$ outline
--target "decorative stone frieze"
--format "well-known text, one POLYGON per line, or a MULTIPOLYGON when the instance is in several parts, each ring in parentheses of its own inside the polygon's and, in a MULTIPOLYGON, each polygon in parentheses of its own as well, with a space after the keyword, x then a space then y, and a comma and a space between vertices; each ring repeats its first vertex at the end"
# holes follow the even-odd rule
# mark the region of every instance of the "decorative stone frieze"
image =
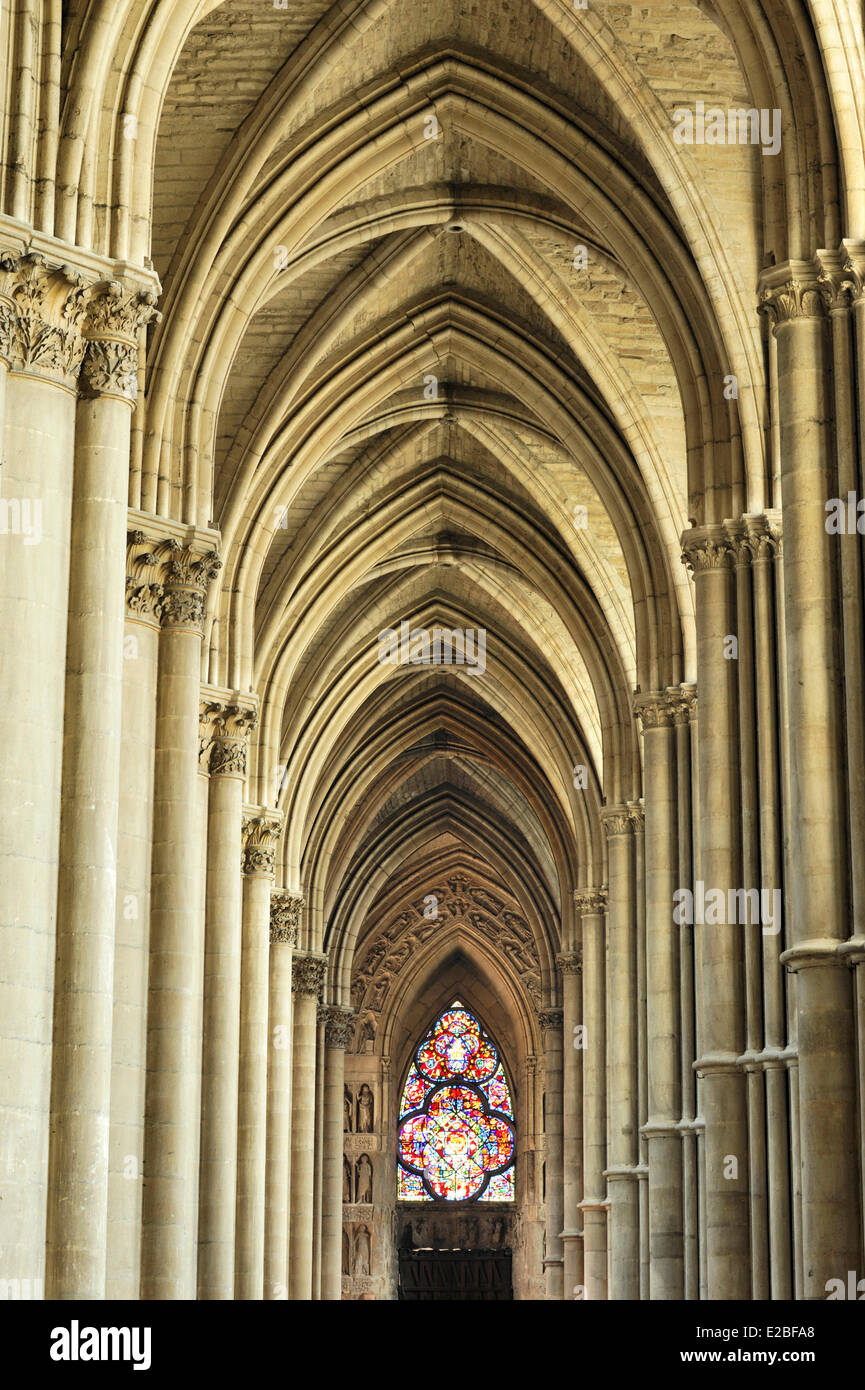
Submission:
POLYGON ((271 893, 270 932, 270 944, 284 944, 295 947, 297 942, 300 915, 305 904, 303 896, 290 890, 278 889, 271 893))
POLYGON ((312 998, 319 998, 324 982, 327 964, 327 956, 316 953, 296 953, 292 960, 292 991, 297 996, 312 998))
POLYGON ((275 858, 282 822, 281 812, 257 810, 244 812, 243 827, 242 872, 248 876, 255 874, 273 875, 275 868, 275 858))

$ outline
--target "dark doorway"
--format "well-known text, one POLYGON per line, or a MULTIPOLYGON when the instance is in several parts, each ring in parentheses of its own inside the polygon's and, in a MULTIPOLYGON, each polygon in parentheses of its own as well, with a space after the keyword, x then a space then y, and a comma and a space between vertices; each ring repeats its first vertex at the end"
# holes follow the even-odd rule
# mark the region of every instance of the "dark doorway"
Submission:
POLYGON ((468 1301, 513 1301, 511 1250, 483 1251, 419 1250, 399 1252, 399 1300, 468 1301))

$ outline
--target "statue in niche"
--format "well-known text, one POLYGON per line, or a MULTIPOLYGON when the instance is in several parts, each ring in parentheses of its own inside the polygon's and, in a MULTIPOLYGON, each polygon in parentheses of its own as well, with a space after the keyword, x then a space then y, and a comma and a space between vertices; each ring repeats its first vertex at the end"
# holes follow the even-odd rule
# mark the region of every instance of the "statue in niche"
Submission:
POLYGON ((373 1112, 374 1108, 373 1095, 369 1086, 365 1082, 360 1088, 357 1105, 358 1113, 358 1120, 357 1129, 359 1133, 373 1133, 373 1112))
POLYGON ((358 1227, 355 1237, 354 1277, 368 1277, 370 1273, 370 1233, 367 1225, 358 1227))
POLYGON ((356 1200, 359 1204, 372 1202, 372 1182, 373 1168, 368 1155, 362 1154, 356 1165, 356 1200))
POLYGON ((348 1087, 344 1087, 344 1115, 343 1128, 344 1132, 351 1132, 352 1128, 352 1100, 351 1093, 348 1087))
POLYGON ((342 1235, 342 1275, 350 1277, 351 1273, 350 1242, 349 1235, 347 1229, 343 1228, 342 1235))
POLYGON ((344 1173, 343 1180, 343 1203, 351 1203, 352 1199, 351 1192, 351 1167, 348 1159, 344 1155, 343 1164, 344 1173))

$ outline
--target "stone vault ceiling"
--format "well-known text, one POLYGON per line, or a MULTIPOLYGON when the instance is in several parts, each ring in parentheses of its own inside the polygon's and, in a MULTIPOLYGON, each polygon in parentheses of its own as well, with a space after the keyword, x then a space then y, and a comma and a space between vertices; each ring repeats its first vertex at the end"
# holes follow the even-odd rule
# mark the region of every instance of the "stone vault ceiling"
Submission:
MULTIPOLYGON (((820 151, 832 136, 799 56, 805 41, 793 10, 721 0, 593 4, 583 12, 560 0, 399 6, 394 0, 146 3, 116 5, 108 24, 122 60, 92 79, 92 105, 66 114, 60 165, 81 175, 59 191, 58 225, 111 255, 149 258, 163 283, 162 321, 150 329, 144 410, 135 433, 135 506, 221 532, 221 591, 212 605, 205 679, 261 698, 251 789, 259 803, 284 810, 283 879, 308 894, 308 946, 345 939, 343 989, 349 993, 355 939, 387 928, 382 904, 419 870, 442 877, 429 846, 445 846, 503 902, 520 897, 541 980, 551 950, 568 939, 571 888, 603 878, 597 807, 641 797, 640 751, 632 695, 694 679, 693 598, 679 555, 682 528, 776 504, 777 476, 761 418, 767 355, 754 290, 761 267, 837 241, 841 195, 856 200, 862 179, 851 163, 845 194, 820 151), (779 158, 765 159, 758 146, 674 145, 673 110, 700 100, 728 107, 779 105, 792 132, 779 158), (487 669, 382 665, 376 658, 377 633, 403 623, 487 631, 487 669), (115 186, 88 171, 79 143, 111 110, 135 113, 135 140, 118 150, 115 186), (802 167, 812 170, 795 209, 787 191, 802 167), (732 374, 739 385, 735 401, 721 389, 732 374)), ((92 39, 73 41, 87 6, 70 4, 65 85, 99 66, 92 39)))

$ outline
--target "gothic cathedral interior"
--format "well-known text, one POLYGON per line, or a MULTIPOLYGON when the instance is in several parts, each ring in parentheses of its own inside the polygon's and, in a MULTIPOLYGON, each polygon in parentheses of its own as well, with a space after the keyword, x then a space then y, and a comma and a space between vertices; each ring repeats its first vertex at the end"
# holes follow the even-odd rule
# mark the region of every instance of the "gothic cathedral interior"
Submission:
POLYGON ((42 1300, 824 1300, 865 1274, 865 43, 858 0, 10 0, 0 11, 0 920, 0 1278, 7 1295, 42 1300))

